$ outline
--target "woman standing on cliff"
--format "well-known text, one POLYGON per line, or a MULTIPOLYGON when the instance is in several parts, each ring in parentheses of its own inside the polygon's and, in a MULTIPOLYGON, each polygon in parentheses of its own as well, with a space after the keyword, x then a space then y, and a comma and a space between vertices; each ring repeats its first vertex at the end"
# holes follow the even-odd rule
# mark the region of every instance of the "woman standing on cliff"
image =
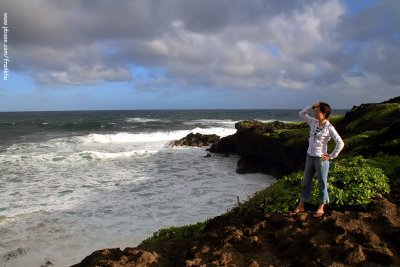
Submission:
POLYGON ((329 116, 331 112, 331 107, 326 103, 321 102, 305 108, 299 112, 299 117, 305 121, 310 127, 309 145, 308 147, 304 175, 300 200, 298 205, 294 212, 297 213, 305 211, 304 206, 305 202, 309 202, 311 197, 312 181, 315 174, 316 174, 318 180, 319 200, 319 206, 313 217, 318 218, 324 216, 324 205, 329 202, 327 187, 327 183, 329 166, 329 160, 336 158, 345 145, 343 141, 335 129, 329 121, 329 116), (327 154, 327 147, 328 141, 332 138, 335 142, 335 148, 331 154, 327 154), (315 112, 315 118, 310 117, 308 113, 314 110, 315 112))

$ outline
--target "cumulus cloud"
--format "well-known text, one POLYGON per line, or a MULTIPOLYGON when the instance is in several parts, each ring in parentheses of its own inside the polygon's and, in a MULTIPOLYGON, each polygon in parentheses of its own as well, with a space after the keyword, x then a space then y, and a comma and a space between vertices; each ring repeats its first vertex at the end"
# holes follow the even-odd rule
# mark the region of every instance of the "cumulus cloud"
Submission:
POLYGON ((373 79, 393 92, 399 88, 400 34, 398 30, 400 26, 399 5, 396 0, 380 1, 364 7, 361 11, 352 12, 349 2, 337 0, 291 1, 238 0, 224 1, 207 0, 201 1, 173 0, 169 1, 147 0, 122 0, 111 2, 102 0, 54 1, 48 0, 5 0, 1 7, 7 12, 12 26, 10 49, 13 56, 12 69, 31 74, 39 83, 79 85, 103 82, 130 81, 137 88, 157 88, 177 86, 192 88, 203 87, 239 90, 305 90, 311 88, 318 90, 338 90, 338 85, 361 89, 373 79), (139 79, 131 72, 134 66, 164 69, 163 73, 152 79, 139 79))

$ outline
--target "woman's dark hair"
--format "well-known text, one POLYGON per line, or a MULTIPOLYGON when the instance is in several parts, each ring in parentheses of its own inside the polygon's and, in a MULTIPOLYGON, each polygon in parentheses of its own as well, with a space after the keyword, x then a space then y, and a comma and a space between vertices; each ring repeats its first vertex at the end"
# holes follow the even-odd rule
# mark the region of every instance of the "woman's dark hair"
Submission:
POLYGON ((326 119, 328 119, 331 113, 331 108, 329 104, 322 102, 319 103, 319 108, 320 110, 324 115, 326 119))

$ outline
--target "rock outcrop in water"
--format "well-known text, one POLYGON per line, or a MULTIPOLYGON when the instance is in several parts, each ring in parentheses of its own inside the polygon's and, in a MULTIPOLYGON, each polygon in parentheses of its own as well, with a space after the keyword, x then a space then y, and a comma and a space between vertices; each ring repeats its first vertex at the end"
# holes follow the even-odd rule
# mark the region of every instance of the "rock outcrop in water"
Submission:
POLYGON ((241 158, 238 163, 237 170, 238 173, 258 172, 267 173, 271 175, 278 176, 289 173, 300 168, 304 162, 304 154, 307 148, 307 126, 305 123, 289 124, 277 121, 269 123, 264 123, 257 121, 243 121, 235 125, 237 132, 233 135, 223 138, 218 142, 211 146, 210 151, 216 153, 233 153, 238 154, 241 158))
MULTIPOLYGON (((98 250, 75 266, 215 266, 396 266, 400 266, 400 194, 399 185, 392 181, 391 193, 384 198, 374 200, 367 209, 361 210, 354 206, 335 210, 327 210, 322 219, 314 219, 311 212, 296 214, 265 212, 259 207, 238 203, 238 207, 227 213, 191 228, 183 228, 180 237, 174 234, 179 230, 173 229, 157 242, 141 244, 136 248, 98 250)), ((238 172, 259 171, 280 175, 302 169, 307 143, 308 128, 303 124, 287 124, 276 122, 267 124, 254 121, 247 121, 236 124, 237 134, 222 139, 212 146, 212 151, 224 153, 238 153, 242 158, 238 166, 238 172)), ((382 152, 394 155, 400 155, 400 97, 378 104, 365 104, 354 108, 342 118, 332 120, 347 145, 341 155, 376 155, 382 152)), ((391 170, 396 175, 400 174, 398 161, 391 170)))
POLYGON ((195 146, 197 147, 208 146, 220 140, 219 136, 214 134, 208 135, 204 135, 199 133, 193 134, 195 133, 191 133, 181 139, 177 140, 176 140, 171 143, 172 146, 195 146))

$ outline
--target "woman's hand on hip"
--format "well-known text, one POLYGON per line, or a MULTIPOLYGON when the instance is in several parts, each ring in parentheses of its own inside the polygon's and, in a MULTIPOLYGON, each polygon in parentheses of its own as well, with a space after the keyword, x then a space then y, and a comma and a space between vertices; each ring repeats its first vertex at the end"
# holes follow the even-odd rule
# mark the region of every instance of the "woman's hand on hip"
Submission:
POLYGON ((323 161, 328 160, 330 160, 330 158, 329 154, 323 154, 321 158, 322 158, 323 161))

